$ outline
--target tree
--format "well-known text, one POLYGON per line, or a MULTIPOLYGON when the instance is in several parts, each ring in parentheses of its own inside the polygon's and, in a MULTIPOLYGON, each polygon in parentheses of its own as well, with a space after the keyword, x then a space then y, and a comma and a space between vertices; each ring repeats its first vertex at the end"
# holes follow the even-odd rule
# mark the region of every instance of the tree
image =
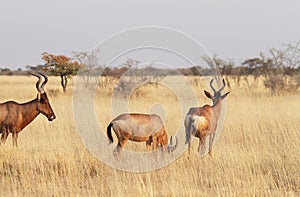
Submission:
POLYGON ((93 88, 96 86, 94 85, 99 83, 99 79, 98 76, 100 76, 103 72, 105 66, 103 65, 99 65, 98 61, 98 57, 97 55, 99 52, 99 50, 94 50, 90 52, 72 52, 73 54, 73 60, 77 61, 80 65, 84 66, 84 68, 80 70, 80 75, 84 81, 86 87, 89 88, 93 88))
POLYGON ((248 66, 250 73, 257 77, 261 74, 264 78, 264 86, 268 89, 270 89, 272 93, 279 94, 286 92, 291 92, 296 91, 299 87, 300 81, 299 77, 300 59, 300 42, 294 44, 284 45, 284 49, 279 49, 273 48, 269 50, 269 54, 267 55, 260 53, 260 57, 246 60, 243 64, 248 66))
POLYGON ((78 70, 85 65, 79 63, 71 58, 63 55, 55 55, 45 52, 43 53, 42 54, 42 59, 45 63, 43 67, 43 70, 47 71, 56 76, 60 76, 61 78, 61 85, 63 89, 64 93, 66 90, 68 79, 71 75, 76 75, 78 70))
POLYGON ((233 70, 235 66, 235 64, 233 60, 229 59, 223 59, 219 57, 216 55, 215 54, 212 58, 208 57, 207 56, 203 57, 204 61, 212 68, 214 68, 213 65, 216 65, 218 70, 219 70, 221 75, 225 78, 227 86, 230 88, 231 88, 231 86, 229 78, 233 76, 233 70))

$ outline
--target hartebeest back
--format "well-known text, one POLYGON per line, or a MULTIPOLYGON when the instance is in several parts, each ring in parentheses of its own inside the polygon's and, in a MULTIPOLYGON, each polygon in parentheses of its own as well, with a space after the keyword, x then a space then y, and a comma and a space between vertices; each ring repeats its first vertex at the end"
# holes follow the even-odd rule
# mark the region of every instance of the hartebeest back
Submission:
POLYGON ((18 133, 21 131, 37 117, 41 113, 48 118, 49 121, 53 121, 56 117, 53 111, 46 94, 44 87, 47 83, 48 79, 44 74, 40 73, 37 74, 29 73, 39 78, 36 84, 36 89, 37 87, 38 93, 37 98, 25 103, 20 104, 14 101, 8 101, 4 103, 0 103, 0 133, 2 133, 1 140, 4 144, 10 132, 12 133, 13 139, 13 145, 17 147, 17 143, 18 133), (42 75, 44 77, 44 81, 41 85, 42 79, 42 75))
POLYGON ((188 143, 189 154, 190 153, 191 139, 191 134, 199 139, 198 151, 200 154, 201 147, 205 147, 204 143, 207 136, 210 135, 209 142, 209 154, 212 155, 212 146, 214 139, 217 126, 221 110, 222 101, 229 93, 228 91, 225 95, 221 95, 221 91, 225 88, 225 82, 223 78, 223 85, 217 92, 212 85, 213 79, 210 82, 210 86, 214 93, 214 95, 210 94, 209 92, 204 90, 205 95, 213 101, 213 106, 205 105, 201 107, 190 108, 185 118, 186 139, 186 143, 188 143))
MULTIPOLYGON (((111 121, 107 128, 107 136, 112 144, 113 140, 111 129, 112 127, 118 139, 118 144, 114 151, 115 155, 120 153, 121 149, 124 147, 125 143, 129 140, 139 142, 145 141, 148 151, 151 149, 151 143, 153 143, 153 150, 157 150, 157 146, 166 147, 168 142, 168 137, 162 121, 158 115, 154 114, 127 113, 129 114, 122 114, 117 117, 111 121)), ((171 140, 169 146, 167 147, 169 152, 173 151, 177 146, 177 139, 175 144, 173 147, 171 140)))

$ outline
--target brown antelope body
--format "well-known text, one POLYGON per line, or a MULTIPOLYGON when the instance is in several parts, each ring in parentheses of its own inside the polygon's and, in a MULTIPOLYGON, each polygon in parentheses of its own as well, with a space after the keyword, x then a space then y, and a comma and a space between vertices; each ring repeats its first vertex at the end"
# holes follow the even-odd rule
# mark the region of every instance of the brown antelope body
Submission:
MULTIPOLYGON (((147 150, 150 151, 151 147, 151 143, 153 143, 153 150, 156 150, 158 146, 162 147, 166 147, 168 142, 168 137, 162 121, 158 115, 154 114, 147 114, 131 113, 126 114, 122 114, 117 117, 111 121, 107 128, 107 136, 112 144, 113 140, 111 129, 112 127, 118 139, 118 144, 114 151, 114 155, 119 154, 121 150, 124 146, 127 141, 129 140, 137 142, 141 142, 146 141, 147 150)), ((177 144, 177 139, 176 144, 172 147, 172 137, 171 137, 169 146, 167 147, 169 152, 171 152, 176 148, 177 144)))
POLYGON ((186 139, 186 143, 188 143, 188 149, 190 154, 191 139, 191 135, 195 136, 195 137, 199 138, 198 152, 200 153, 201 148, 204 148, 205 144, 204 143, 207 136, 209 136, 209 154, 212 155, 212 146, 214 139, 218 121, 221 109, 222 101, 229 93, 228 91, 225 95, 221 95, 221 91, 225 88, 225 82, 223 78, 223 86, 217 91, 213 88, 212 84, 213 82, 213 78, 210 82, 210 87, 212 88, 214 95, 213 95, 206 91, 204 91, 205 95, 213 101, 213 106, 205 105, 201 107, 190 108, 185 118, 186 139))
POLYGON ((10 132, 12 134, 13 146, 17 146, 17 142, 18 134, 21 131, 37 117, 41 113, 48 118, 49 121, 53 121, 56 117, 52 109, 46 94, 44 87, 48 80, 46 76, 40 73, 38 74, 31 74, 39 78, 36 84, 36 89, 37 87, 38 93, 37 98, 25 103, 20 104, 14 101, 8 101, 4 103, 0 103, 0 133, 2 133, 1 140, 4 144, 10 132), (44 82, 40 85, 42 80, 42 76, 45 78, 44 82))

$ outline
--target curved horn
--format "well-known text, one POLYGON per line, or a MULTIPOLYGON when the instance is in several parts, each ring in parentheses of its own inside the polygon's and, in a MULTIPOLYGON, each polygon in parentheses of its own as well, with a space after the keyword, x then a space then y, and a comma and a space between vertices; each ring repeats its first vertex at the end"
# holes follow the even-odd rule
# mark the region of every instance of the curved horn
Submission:
POLYGON ((222 79, 223 83, 223 85, 220 89, 219 92, 221 92, 225 87, 225 81, 223 77, 223 81, 222 79))
POLYGON ((34 73, 30 72, 28 73, 34 76, 39 78, 37 82, 36 83, 36 88, 40 94, 44 93, 44 91, 40 86, 40 84, 42 80, 42 78, 40 74, 38 75, 34 73))
POLYGON ((173 141, 172 138, 173 136, 170 137, 170 142, 168 146, 168 152, 171 153, 172 152, 177 148, 178 144, 177 136, 175 137, 176 141, 176 143, 177 144, 173 145, 173 141))
POLYGON ((48 81, 48 77, 43 74, 40 72, 38 72, 39 74, 43 76, 45 80, 44 81, 41 86, 41 88, 45 93, 44 87, 48 81))
POLYGON ((212 84, 214 79, 213 78, 210 82, 210 86, 214 93, 215 95, 216 91, 213 87, 212 84))

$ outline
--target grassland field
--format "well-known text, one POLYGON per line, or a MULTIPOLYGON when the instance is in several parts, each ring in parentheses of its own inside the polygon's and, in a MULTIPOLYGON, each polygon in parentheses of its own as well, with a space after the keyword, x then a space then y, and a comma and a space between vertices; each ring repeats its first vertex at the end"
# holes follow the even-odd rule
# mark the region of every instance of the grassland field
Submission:
MULTIPOLYGON (((17 149, 12 146, 11 134, 5 144, 0 144, 0 196, 300 196, 300 91, 283 95, 272 94, 264 89, 261 79, 255 87, 249 88, 244 84, 237 85, 232 81, 230 90, 230 94, 226 99, 226 115, 224 125, 219 138, 213 149, 213 156, 199 157, 197 151, 197 141, 193 140, 191 156, 186 152, 174 162, 165 167, 154 171, 139 173, 127 172, 115 169, 104 164, 90 154, 80 139, 73 116, 72 95, 73 80, 71 79, 66 93, 61 92, 60 79, 56 77, 49 77, 49 81, 45 88, 54 111, 57 117, 53 122, 49 122, 43 115, 39 116, 19 134, 17 149)), ((161 86, 145 85, 132 93, 129 99, 129 109, 133 111, 147 113, 153 104, 159 103, 163 106, 165 117, 165 125, 170 134, 174 134, 174 130, 182 124, 179 113, 180 106, 174 92, 161 86)), ((36 78, 31 76, 0 76, 0 103, 11 99, 21 103, 35 98, 37 93, 35 86, 36 78)), ((113 84, 100 86, 95 93, 102 99, 95 104, 100 127, 103 131, 113 117, 111 100, 113 84)), ((187 77, 201 105, 210 102, 203 94, 204 89, 209 90, 202 78, 187 77)), ((141 151, 145 151, 145 144, 129 142, 124 149, 141 151)))

